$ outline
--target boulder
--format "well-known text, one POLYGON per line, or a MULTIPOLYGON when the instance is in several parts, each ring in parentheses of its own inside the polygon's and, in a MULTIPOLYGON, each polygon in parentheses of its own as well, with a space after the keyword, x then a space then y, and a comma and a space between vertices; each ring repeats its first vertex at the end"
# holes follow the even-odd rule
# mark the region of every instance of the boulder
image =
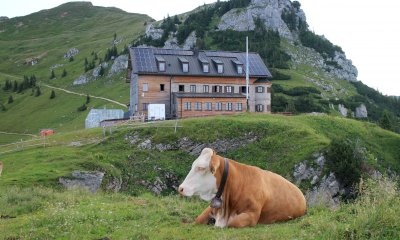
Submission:
POLYGON ((76 171, 72 172, 72 177, 60 177, 58 182, 68 189, 73 189, 80 188, 85 189, 93 193, 97 192, 101 185, 104 174, 103 172, 95 171, 89 172, 91 171, 76 171))
POLYGON ((366 106, 363 104, 360 105, 360 106, 355 109, 355 118, 362 119, 367 118, 368 116, 368 114, 366 106))
POLYGON ((340 113, 343 117, 347 117, 348 112, 347 108, 344 107, 344 105, 340 104, 338 105, 338 109, 340 113))

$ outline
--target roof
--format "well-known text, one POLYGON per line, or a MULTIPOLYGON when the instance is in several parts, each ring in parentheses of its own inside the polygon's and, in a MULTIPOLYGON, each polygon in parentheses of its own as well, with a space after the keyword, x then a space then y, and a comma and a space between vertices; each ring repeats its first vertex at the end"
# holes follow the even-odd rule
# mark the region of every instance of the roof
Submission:
POLYGON ((232 93, 233 94, 221 93, 174 93, 174 95, 178 98, 245 98, 246 96, 242 94, 232 93))
MULTIPOLYGON (((156 48, 130 47, 131 60, 130 64, 133 73, 145 75, 161 75, 176 76, 180 75, 197 76, 213 76, 236 77, 245 77, 245 68, 240 75, 237 70, 237 65, 240 65, 246 62, 246 52, 240 52, 215 51, 207 50, 200 50, 196 51, 190 50, 162 49, 156 48), (166 61, 166 67, 165 71, 158 71, 157 62, 160 58, 166 61), (183 72, 181 64, 184 62, 189 64, 189 72, 183 72), (217 64, 224 64, 224 69, 223 73, 217 73, 217 64), (202 63, 209 63, 209 72, 203 72, 202 63)), ((261 77, 268 78, 272 76, 268 69, 261 58, 258 53, 249 53, 249 77, 261 77)))

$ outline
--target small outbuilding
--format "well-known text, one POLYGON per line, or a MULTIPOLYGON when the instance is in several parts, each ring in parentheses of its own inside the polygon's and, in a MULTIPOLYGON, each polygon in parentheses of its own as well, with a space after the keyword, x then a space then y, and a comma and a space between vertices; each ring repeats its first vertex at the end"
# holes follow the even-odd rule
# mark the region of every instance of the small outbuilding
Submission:
POLYGON ((85 128, 91 128, 100 127, 100 123, 105 120, 116 119, 123 119, 124 117, 124 111, 120 109, 91 109, 85 121, 85 128))

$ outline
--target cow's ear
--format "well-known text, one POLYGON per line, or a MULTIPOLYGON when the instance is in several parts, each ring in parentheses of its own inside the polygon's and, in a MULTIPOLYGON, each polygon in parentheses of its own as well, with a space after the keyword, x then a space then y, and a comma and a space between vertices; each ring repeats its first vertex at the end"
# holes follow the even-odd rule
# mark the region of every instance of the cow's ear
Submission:
POLYGON ((214 154, 211 158, 209 166, 210 166, 210 170, 212 174, 216 174, 215 173, 219 167, 220 163, 220 162, 217 156, 215 155, 214 154))

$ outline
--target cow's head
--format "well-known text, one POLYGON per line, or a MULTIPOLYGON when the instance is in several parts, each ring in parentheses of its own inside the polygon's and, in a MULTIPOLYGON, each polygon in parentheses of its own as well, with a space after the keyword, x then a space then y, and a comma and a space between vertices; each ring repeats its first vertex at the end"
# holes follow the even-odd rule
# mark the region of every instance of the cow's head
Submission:
POLYGON ((181 195, 190 197, 194 195, 198 196, 204 200, 209 201, 216 195, 217 189, 216 178, 214 174, 219 166, 219 162, 217 157, 215 153, 212 149, 208 148, 204 148, 201 153, 199 157, 193 162, 192 167, 190 171, 182 184, 180 185, 178 190, 181 195))

